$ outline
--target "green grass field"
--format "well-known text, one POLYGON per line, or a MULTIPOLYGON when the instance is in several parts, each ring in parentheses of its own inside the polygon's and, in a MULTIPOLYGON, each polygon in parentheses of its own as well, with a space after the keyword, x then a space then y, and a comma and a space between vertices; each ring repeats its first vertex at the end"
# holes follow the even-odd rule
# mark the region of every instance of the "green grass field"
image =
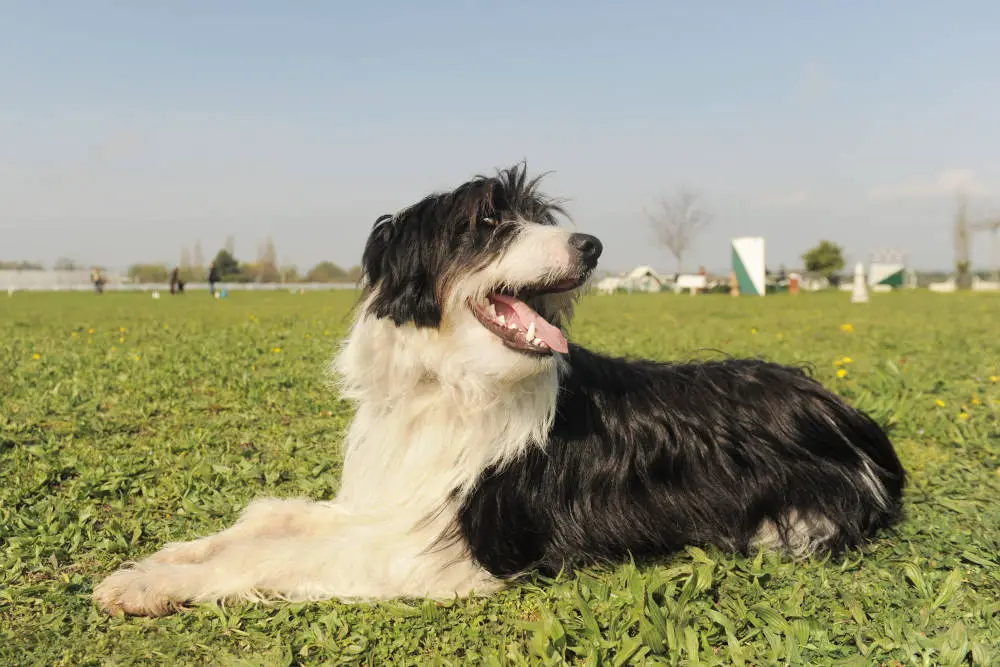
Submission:
POLYGON ((335 602, 200 608, 162 619, 108 617, 97 611, 90 598, 94 583, 126 559, 147 555, 167 541, 191 538, 226 527, 250 499, 265 494, 329 499, 338 490, 339 444, 352 409, 329 388, 325 372, 355 296, 347 292, 306 295, 236 293, 217 301, 200 292, 156 301, 138 294, 18 294, 0 301, 0 665, 175 664, 562 664, 1000 664, 1000 298, 988 295, 876 294, 868 305, 851 306, 846 293, 752 298, 637 295, 584 298, 570 334, 576 341, 608 352, 665 359, 706 358, 723 353, 813 364, 815 376, 888 427, 911 476, 905 524, 842 562, 788 562, 768 553, 746 558, 692 548, 655 566, 585 572, 553 581, 531 580, 488 600, 342 605, 335 602))

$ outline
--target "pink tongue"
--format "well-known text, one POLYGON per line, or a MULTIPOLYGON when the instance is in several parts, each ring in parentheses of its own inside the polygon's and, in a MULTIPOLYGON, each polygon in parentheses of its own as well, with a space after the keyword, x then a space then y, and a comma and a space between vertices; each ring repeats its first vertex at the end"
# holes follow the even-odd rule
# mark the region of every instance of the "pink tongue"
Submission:
POLYGON ((497 294, 490 297, 493 301, 504 305, 514 311, 522 327, 527 328, 529 324, 534 323, 535 336, 547 344, 552 350, 564 354, 568 352, 568 343, 562 332, 539 315, 525 303, 512 297, 497 294))

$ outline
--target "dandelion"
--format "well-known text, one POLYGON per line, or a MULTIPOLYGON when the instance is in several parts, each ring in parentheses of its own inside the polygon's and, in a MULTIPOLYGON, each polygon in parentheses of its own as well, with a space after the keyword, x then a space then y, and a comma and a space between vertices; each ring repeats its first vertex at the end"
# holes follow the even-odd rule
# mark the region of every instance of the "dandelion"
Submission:
POLYGON ((968 419, 969 417, 968 413, 963 411, 964 412, 959 413, 958 418, 963 421, 968 419))
POLYGON ((116 352, 117 348, 114 346, 113 345, 110 349, 111 352, 116 352))
POLYGON ((257 369, 255 364, 251 364, 253 365, 251 367, 253 371, 256 371, 257 369))
POLYGON ((271 351, 276 354, 281 353, 281 348, 279 347, 273 347, 271 351))
POLYGON ((124 327, 120 327, 119 330, 119 332, 123 334, 124 332, 125 334, 126 330, 124 327))
POLYGON ((306 339, 310 339, 311 338, 311 334, 308 333, 304 335, 306 339))
POLYGON ((783 340, 783 334, 782 332, 778 332, 776 335, 777 339, 779 340, 783 340))
POLYGON ((839 368, 836 372, 836 374, 838 378, 842 378, 846 377, 847 373, 847 370, 843 368, 839 368))
POLYGON ((841 325, 840 326, 840 330, 845 333, 849 333, 847 334, 853 333, 853 325, 850 323, 845 323, 841 325))
POLYGON ((124 337, 120 337, 119 339, 119 343, 122 344, 126 343, 125 342, 125 338, 124 337))
POLYGON ((88 334, 91 335, 95 334, 94 333, 94 329, 93 328, 89 328, 88 330, 88 334))
POLYGON ((139 356, 138 354, 134 356, 134 360, 137 361, 141 360, 140 359, 140 354, 139 356))
POLYGON ((976 406, 980 405, 981 403, 980 399, 978 397, 974 396, 971 399, 971 403, 976 406))
POLYGON ((331 333, 327 330, 324 331, 324 336, 329 336, 330 334, 331 333))
POLYGON ((41 358, 40 354, 36 353, 34 354, 33 355, 33 359, 36 360, 40 360, 41 358))
POLYGON ((75 332, 71 332, 71 337, 77 338, 76 337, 78 336, 77 332, 73 331, 75 332))
POLYGON ((940 399, 936 399, 935 403, 940 407, 945 407, 946 405, 944 401, 940 399))
POLYGON ((997 377, 999 376, 994 375, 989 378, 991 383, 996 384, 1000 378, 997 377))
POLYGON ((756 335, 758 332, 756 328, 751 328, 751 334, 756 335))

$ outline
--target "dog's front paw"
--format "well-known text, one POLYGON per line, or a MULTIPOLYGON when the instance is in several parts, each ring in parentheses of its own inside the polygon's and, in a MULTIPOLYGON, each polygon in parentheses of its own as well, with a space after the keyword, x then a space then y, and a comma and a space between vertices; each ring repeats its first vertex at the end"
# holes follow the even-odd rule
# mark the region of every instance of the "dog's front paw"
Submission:
POLYGON ((121 613, 140 616, 164 616, 183 609, 184 600, 172 592, 170 571, 164 568, 139 566, 134 568, 123 568, 106 577, 94 590, 93 597, 102 610, 110 614, 117 614, 121 613))

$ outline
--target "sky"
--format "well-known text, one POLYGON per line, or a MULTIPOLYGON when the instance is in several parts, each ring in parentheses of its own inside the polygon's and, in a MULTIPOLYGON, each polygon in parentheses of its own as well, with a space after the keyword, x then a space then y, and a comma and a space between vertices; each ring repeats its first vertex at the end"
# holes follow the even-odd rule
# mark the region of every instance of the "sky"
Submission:
MULTIPOLYGON (((182 248, 199 242, 207 258, 234 235, 237 258, 252 260, 266 237, 273 238, 281 262, 306 268, 323 259, 354 266, 375 218, 478 175, 525 160, 531 172, 548 172, 544 190, 566 200, 576 229, 597 235, 604 242, 603 270, 624 271, 641 264, 672 272, 677 262, 656 240, 644 212, 682 186, 698 192, 713 221, 684 260, 684 269, 728 270, 733 236, 765 236, 768 267, 801 267, 801 253, 824 238, 842 245, 849 261, 867 261, 873 253, 897 249, 917 269, 948 269, 954 260, 952 224, 958 190, 966 192, 973 220, 1000 216, 1000 3, 987 0, 882 2, 741 0, 632 2, 337 1, 179 0, 157 3, 0 0, 0 259, 51 262, 60 257, 122 269, 135 262, 179 262, 182 248)), ((976 235, 972 259, 985 269, 993 264, 990 236, 976 235)))

